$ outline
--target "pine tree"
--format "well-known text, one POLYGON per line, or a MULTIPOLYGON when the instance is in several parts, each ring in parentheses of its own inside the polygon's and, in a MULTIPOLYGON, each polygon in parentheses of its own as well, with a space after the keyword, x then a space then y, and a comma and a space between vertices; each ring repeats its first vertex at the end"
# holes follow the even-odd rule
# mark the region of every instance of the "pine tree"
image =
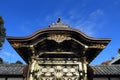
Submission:
POLYGON ((3 64, 3 60, 0 56, 0 64, 3 64))
POLYGON ((22 62, 18 60, 18 62, 17 60, 15 64, 24 64, 22 62))
POLYGON ((0 17, 0 47, 2 47, 3 43, 5 40, 6 35, 5 31, 6 31, 4 27, 4 22, 1 16, 0 17))

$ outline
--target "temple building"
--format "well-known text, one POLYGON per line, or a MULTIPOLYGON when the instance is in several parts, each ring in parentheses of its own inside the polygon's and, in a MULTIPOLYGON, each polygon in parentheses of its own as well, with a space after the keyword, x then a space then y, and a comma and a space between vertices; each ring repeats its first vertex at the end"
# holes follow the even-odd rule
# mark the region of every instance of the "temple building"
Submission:
POLYGON ((120 64, 120 49, 118 49, 118 53, 116 57, 114 58, 113 59, 109 64, 111 65, 112 64, 120 64))
MULTIPOLYGON (((113 77, 114 78, 114 76, 115 75, 111 74, 106 74, 111 71, 108 69, 112 69, 112 67, 110 68, 105 67, 107 66, 89 66, 89 63, 94 60, 99 53, 104 49, 111 40, 110 38, 95 38, 88 36, 79 30, 72 28, 69 26, 65 24, 60 21, 60 18, 58 18, 58 21, 47 28, 41 29, 28 36, 24 37, 19 37, 7 36, 7 39, 11 45, 23 59, 27 64, 29 66, 21 65, 21 67, 20 67, 17 65, 19 69, 17 70, 23 70, 23 72, 18 71, 18 72, 15 71, 17 75, 17 73, 22 74, 23 78, 18 79, 20 80, 94 80, 116 80, 120 79, 120 78, 116 79, 112 79, 110 79, 110 76, 113 75, 113 77), (104 72, 105 70, 105 74, 103 74, 104 72), (22 68, 24 67, 25 69, 22 68)), ((5 78, 6 80, 10 80, 9 78, 5 78)), ((118 77, 120 74, 117 74, 116 76, 118 77)), ((120 68, 120 66, 116 67, 119 68, 120 68)), ((18 80, 17 79, 13 79, 16 80, 18 80)), ((15 65, 10 65, 13 66, 15 65)))

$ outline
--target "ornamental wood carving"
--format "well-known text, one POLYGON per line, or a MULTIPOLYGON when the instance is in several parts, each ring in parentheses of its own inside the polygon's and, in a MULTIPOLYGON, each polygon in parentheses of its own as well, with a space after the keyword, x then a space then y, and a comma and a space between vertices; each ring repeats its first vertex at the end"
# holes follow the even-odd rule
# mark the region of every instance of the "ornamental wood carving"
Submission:
POLYGON ((75 59, 76 60, 70 59, 68 60, 64 58, 65 59, 56 59, 52 60, 54 59, 50 60, 52 59, 47 60, 49 59, 44 60, 44 59, 39 60, 35 60, 32 64, 31 67, 31 71, 30 76, 31 74, 31 80, 34 80, 32 79, 37 80, 83 80, 83 76, 85 76, 84 73, 88 73, 84 71, 86 71, 84 68, 84 64, 86 67, 86 65, 79 61, 75 59))
POLYGON ((91 44, 93 45, 88 47, 91 48, 97 48, 104 49, 106 46, 103 44, 91 44))
POLYGON ((53 40, 57 42, 58 43, 60 43, 66 40, 71 40, 71 36, 70 38, 69 35, 65 34, 50 34, 48 38, 48 40, 53 40))

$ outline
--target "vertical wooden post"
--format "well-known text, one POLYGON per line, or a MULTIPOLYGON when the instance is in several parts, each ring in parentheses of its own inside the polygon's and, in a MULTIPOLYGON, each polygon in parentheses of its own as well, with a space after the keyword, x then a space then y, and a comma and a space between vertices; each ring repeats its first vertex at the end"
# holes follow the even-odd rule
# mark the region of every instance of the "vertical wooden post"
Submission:
POLYGON ((30 65, 29 74, 29 79, 27 80, 34 80, 34 75, 33 72, 34 74, 34 69, 36 62, 36 60, 32 58, 30 65))
POLYGON ((83 78, 83 71, 82 73, 83 67, 81 62, 79 62, 79 80, 82 80, 83 78))
POLYGON ((27 80, 34 80, 34 79, 33 75, 34 76, 33 72, 34 74, 34 69, 36 61, 35 58, 35 50, 33 45, 31 45, 29 46, 32 51, 32 53, 33 57, 32 55, 30 62, 29 60, 29 65, 28 78, 27 80))
POLYGON ((83 80, 87 80, 87 64, 86 57, 83 57, 82 60, 83 72, 83 80))

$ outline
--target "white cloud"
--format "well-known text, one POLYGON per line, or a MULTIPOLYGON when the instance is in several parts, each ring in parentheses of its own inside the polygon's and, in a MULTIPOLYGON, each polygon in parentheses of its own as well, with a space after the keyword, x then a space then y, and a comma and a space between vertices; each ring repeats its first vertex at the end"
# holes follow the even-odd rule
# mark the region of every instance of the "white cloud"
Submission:
POLYGON ((45 21, 54 23, 55 22, 57 21, 57 17, 59 16, 61 17, 61 21, 66 23, 67 24, 72 27, 80 30, 87 34, 87 35, 95 37, 93 36, 96 36, 97 33, 100 28, 102 22, 101 20, 104 20, 103 15, 104 17, 104 11, 101 9, 97 9, 89 13, 87 13, 88 11, 83 10, 79 11, 78 9, 74 8, 71 9, 71 10, 65 13, 65 14, 58 10, 53 14, 48 15, 45 17, 45 21), (100 19, 100 22, 99 21, 100 19))
POLYGON ((15 57, 15 55, 11 53, 4 50, 1 50, 0 52, 0 56, 13 57, 15 57))
POLYGON ((11 63, 12 59, 14 61, 15 60, 17 56, 16 56, 10 52, 3 50, 0 51, 0 57, 5 61, 3 62, 11 63))
POLYGON ((79 13, 75 10, 74 12, 74 10, 70 11, 69 15, 71 16, 67 19, 63 19, 68 23, 66 24, 70 24, 70 27, 72 24, 73 28, 74 28, 78 29, 82 31, 88 35, 91 36, 95 37, 96 36, 99 29, 101 29, 102 21, 104 21, 103 15, 104 17, 104 13, 101 9, 97 9, 92 12, 88 14, 83 14, 83 12, 79 13))
POLYGON ((98 9, 90 13, 90 18, 93 19, 97 20, 98 19, 105 14, 104 13, 101 9, 100 9, 98 9))
POLYGON ((80 22, 77 23, 75 28, 80 30, 87 34, 87 35, 91 36, 95 36, 96 32, 95 34, 96 30, 95 26, 96 24, 90 21, 81 21, 83 22, 78 23, 80 22))
POLYGON ((119 5, 120 3, 120 1, 119 0, 115 0, 113 3, 115 4, 113 5, 119 5))

